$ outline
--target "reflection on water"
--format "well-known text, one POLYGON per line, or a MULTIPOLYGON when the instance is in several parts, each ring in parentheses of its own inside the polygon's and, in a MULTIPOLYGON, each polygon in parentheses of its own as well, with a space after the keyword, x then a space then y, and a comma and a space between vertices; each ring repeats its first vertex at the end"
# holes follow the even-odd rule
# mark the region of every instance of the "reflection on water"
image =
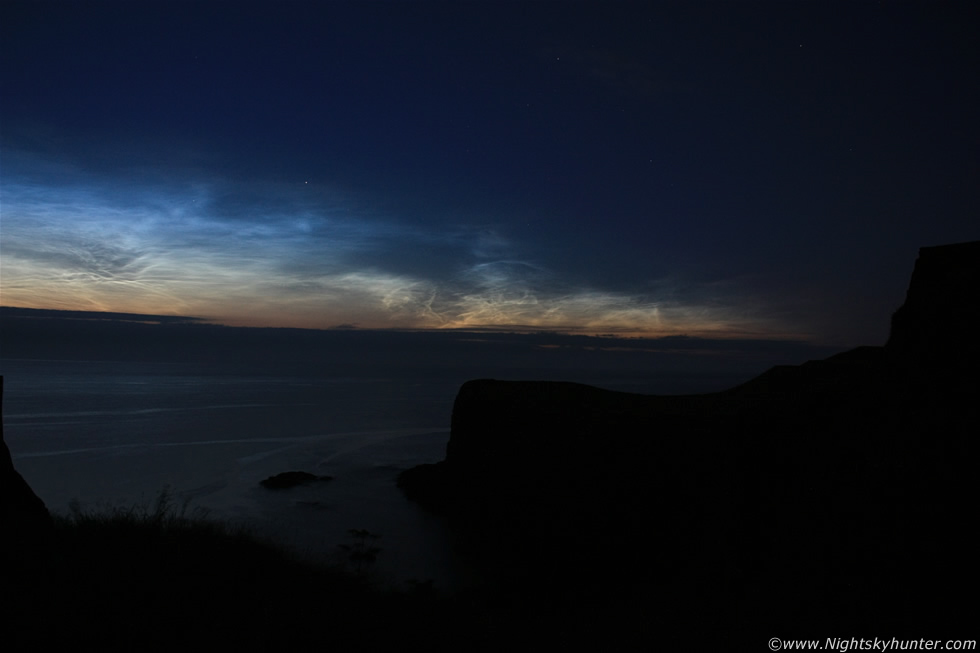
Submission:
POLYGON ((244 523, 310 557, 330 561, 353 527, 381 534, 378 572, 394 581, 431 578, 443 586, 455 584, 454 564, 443 523, 403 498, 393 481, 401 469, 442 459, 457 381, 419 383, 382 379, 300 378, 270 374, 232 375, 163 364, 88 362, 5 361, 4 433, 18 469, 52 511, 64 513, 73 498, 87 505, 151 502, 164 487, 215 517, 244 523), (294 469, 335 477, 334 482, 276 492, 261 488, 257 482, 273 474, 294 469))

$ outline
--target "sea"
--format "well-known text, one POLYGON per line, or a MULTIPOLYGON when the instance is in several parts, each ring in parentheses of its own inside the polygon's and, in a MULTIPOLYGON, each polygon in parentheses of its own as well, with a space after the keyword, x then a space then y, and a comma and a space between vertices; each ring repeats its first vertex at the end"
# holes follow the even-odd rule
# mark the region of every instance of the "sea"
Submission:
POLYGON ((4 435, 16 468, 53 513, 68 514, 73 504, 84 510, 143 507, 151 508, 164 491, 179 509, 242 525, 312 561, 343 564, 342 545, 351 543, 352 528, 378 534, 375 544, 380 550, 374 572, 386 582, 429 581, 450 590, 460 581, 445 523, 404 498, 394 483, 399 472, 423 462, 436 462, 444 457, 455 385, 452 381, 415 383, 403 379, 310 377, 228 373, 181 364, 87 361, 4 360, 2 371, 4 378, 4 435), (285 490, 267 490, 259 481, 292 469, 334 479, 285 490))
MULTIPOLYGON (((290 372, 274 368, 244 370, 179 362, 150 362, 6 359, 2 361, 4 436, 17 469, 53 513, 68 514, 72 509, 99 510, 151 507, 164 492, 178 509, 241 526, 312 562, 344 564, 343 546, 352 544, 352 530, 366 530, 378 536, 373 542, 381 551, 370 571, 379 581, 395 587, 418 580, 449 591, 471 582, 471 573, 455 553, 446 522, 405 498, 395 484, 399 473, 418 464, 442 461, 449 438, 452 404, 464 376, 349 377, 290 372), (267 490, 259 481, 285 471, 302 471, 333 479, 283 490, 267 490)), ((571 379, 616 389, 640 391, 643 387, 609 378, 571 379)), ((694 390, 717 389, 734 379, 713 379, 694 390)))

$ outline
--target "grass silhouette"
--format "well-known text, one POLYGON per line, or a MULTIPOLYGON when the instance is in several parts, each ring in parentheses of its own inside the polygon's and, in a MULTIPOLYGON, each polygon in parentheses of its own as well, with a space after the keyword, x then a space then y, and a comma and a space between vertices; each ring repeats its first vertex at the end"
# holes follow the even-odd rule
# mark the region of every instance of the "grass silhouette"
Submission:
POLYGON ((381 650, 424 640, 429 651, 459 647, 458 637, 467 638, 464 616, 448 617, 454 610, 447 598, 431 591, 400 591, 371 584, 365 574, 344 567, 315 565, 299 560, 273 544, 255 536, 246 529, 209 518, 203 510, 192 510, 165 488, 153 502, 124 507, 71 505, 69 515, 55 515, 50 535, 31 560, 24 560, 5 578, 5 595, 11 598, 10 623, 16 625, 4 650, 41 650, 52 645, 94 645, 103 650, 167 650, 200 649, 277 650, 296 645, 358 646, 361 650, 381 650))

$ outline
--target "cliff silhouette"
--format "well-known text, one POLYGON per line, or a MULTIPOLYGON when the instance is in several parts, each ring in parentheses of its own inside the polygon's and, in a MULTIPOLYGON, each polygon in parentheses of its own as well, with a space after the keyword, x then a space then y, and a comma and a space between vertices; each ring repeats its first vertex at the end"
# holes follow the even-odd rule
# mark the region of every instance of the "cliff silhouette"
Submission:
POLYGON ((449 599, 432 595, 379 593, 349 577, 301 565, 260 544, 201 525, 153 518, 147 523, 54 520, 13 467, 5 445, 0 452, 2 551, 0 578, 11 624, 0 637, 13 650, 53 644, 99 643, 103 649, 173 650, 178 647, 261 649, 315 643, 380 651, 420 642, 432 650, 649 650, 659 648, 757 650, 772 638, 883 637, 944 639, 970 637, 978 609, 972 591, 980 578, 973 527, 976 510, 978 348, 975 332, 980 282, 980 242, 921 248, 904 305, 894 315, 889 341, 796 366, 779 366, 731 390, 707 395, 657 396, 620 393, 573 383, 475 380, 462 385, 456 398, 446 460, 405 471, 398 480, 406 495, 449 519, 480 579, 476 587, 449 599))
POLYGON ((0 375, 0 523, 4 528, 0 551, 18 557, 24 553, 33 550, 50 525, 50 516, 44 503, 33 491, 28 484, 13 466, 12 458, 3 436, 2 412, 3 378, 0 375))
POLYGON ((643 396, 566 383, 475 380, 462 385, 454 404, 451 436, 444 461, 407 470, 398 481, 407 496, 453 520, 463 547, 494 586, 585 639, 597 628, 622 646, 638 641, 688 643, 696 636, 733 650, 774 637, 827 637, 840 632, 922 637, 954 636, 975 619, 976 600, 962 598, 980 580, 971 523, 976 510, 978 317, 980 278, 980 242, 921 248, 903 306, 895 314, 889 339, 884 347, 863 347, 798 366, 780 366, 730 391, 698 396, 643 396))

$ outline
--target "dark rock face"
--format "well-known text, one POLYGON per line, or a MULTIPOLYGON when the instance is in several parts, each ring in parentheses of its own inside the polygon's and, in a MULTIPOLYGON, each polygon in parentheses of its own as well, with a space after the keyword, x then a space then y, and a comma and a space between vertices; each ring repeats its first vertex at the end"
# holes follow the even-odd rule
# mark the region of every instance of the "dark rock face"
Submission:
POLYGON ((50 526, 50 516, 44 504, 14 467, 11 455, 3 438, 2 409, 3 377, 0 375, 0 524, 2 528, 3 550, 18 555, 34 550, 50 526))
POLYGON ((457 396, 446 460, 406 471, 399 481, 408 496, 452 518, 469 553, 495 583, 548 608, 548 617, 585 641, 595 632, 621 635, 623 646, 632 641, 690 643, 693 634, 733 651, 775 637, 827 637, 830 632, 895 633, 958 632, 974 621, 975 602, 962 600, 952 587, 977 585, 980 571, 967 524, 976 509, 977 424, 980 411, 975 375, 963 375, 963 353, 976 352, 978 244, 922 249, 905 306, 898 311, 887 347, 863 347, 823 360, 776 368, 739 387, 712 395, 670 397, 623 394, 575 384, 481 380, 464 383, 457 396))
POLYGON ((905 303, 893 315, 889 340, 886 346, 892 352, 915 358, 925 363, 955 366, 965 359, 974 364, 980 359, 980 343, 977 338, 980 327, 980 304, 977 300, 977 293, 980 286, 980 241, 959 244, 921 248, 908 289, 905 303))

